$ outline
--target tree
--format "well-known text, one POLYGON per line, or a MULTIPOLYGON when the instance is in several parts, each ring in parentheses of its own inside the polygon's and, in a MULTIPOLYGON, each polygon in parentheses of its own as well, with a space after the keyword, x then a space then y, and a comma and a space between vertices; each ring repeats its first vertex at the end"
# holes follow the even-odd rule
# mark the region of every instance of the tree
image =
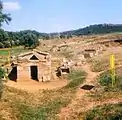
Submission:
POLYGON ((9 22, 13 19, 9 16, 11 15, 7 13, 3 13, 3 4, 1 0, 0 1, 0 27, 2 27, 2 24, 5 23, 9 24, 9 22))
POLYGON ((35 48, 39 43, 38 38, 35 34, 31 33, 28 33, 24 35, 23 38, 25 41, 25 45, 24 43, 25 47, 31 48, 35 48))
POLYGON ((0 42, 0 48, 4 48, 4 44, 0 42))

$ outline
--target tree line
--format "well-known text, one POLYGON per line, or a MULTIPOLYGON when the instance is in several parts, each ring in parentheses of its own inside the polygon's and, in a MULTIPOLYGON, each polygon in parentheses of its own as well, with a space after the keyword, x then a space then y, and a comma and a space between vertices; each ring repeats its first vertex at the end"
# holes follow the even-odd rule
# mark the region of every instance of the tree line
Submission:
POLYGON ((16 46, 23 45, 23 46, 31 48, 31 47, 33 48, 39 45, 39 38, 42 38, 40 37, 44 38, 45 36, 46 35, 42 33, 41 35, 40 33, 36 31, 26 30, 18 32, 12 32, 4 31, 2 28, 0 31, 0 48, 4 48, 16 46))
POLYGON ((39 39, 43 39, 44 40, 60 38, 61 39, 67 38, 68 39, 73 37, 74 36, 90 35, 95 34, 102 34, 118 32, 122 32, 122 25, 120 24, 100 24, 96 25, 91 25, 87 27, 81 29, 69 31, 58 33, 51 33, 49 34, 45 33, 41 33, 34 30, 27 30, 16 32, 5 31, 2 29, 0 29, 0 48, 5 48, 13 46, 23 45, 23 46, 31 48, 29 47, 32 47, 33 48, 39 45, 39 39))

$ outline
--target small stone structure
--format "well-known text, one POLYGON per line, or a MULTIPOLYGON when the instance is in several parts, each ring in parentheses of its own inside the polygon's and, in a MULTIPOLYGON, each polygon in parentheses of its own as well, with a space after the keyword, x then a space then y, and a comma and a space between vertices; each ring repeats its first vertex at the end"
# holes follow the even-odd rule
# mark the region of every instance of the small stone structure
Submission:
POLYGON ((37 50, 33 50, 32 52, 28 52, 23 54, 20 54, 17 58, 16 66, 15 63, 14 65, 15 61, 12 65, 12 69, 9 75, 10 80, 19 81, 27 81, 34 80, 42 82, 45 81, 50 81, 51 77, 51 57, 49 53, 41 52, 37 50))
POLYGON ((57 68, 57 75, 58 77, 64 75, 68 74, 69 72, 70 74, 71 65, 72 67, 73 63, 72 61, 69 61, 64 58, 63 60, 63 64, 57 68))
POLYGON ((57 69, 57 76, 59 77, 63 75, 65 75, 69 73, 70 73, 70 69, 69 66, 61 65, 63 66, 59 66, 57 69))

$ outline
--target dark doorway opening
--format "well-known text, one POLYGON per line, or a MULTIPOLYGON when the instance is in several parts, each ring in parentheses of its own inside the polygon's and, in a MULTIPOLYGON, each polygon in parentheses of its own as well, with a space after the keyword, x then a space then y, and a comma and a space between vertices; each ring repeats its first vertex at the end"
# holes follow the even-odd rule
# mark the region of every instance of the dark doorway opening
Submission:
POLYGON ((17 66, 15 66, 15 68, 14 66, 8 76, 9 79, 16 82, 17 80, 17 66))
POLYGON ((90 90, 96 86, 90 85, 85 85, 81 87, 81 89, 88 90, 90 90))
POLYGON ((60 69, 63 71, 61 72, 70 73, 69 68, 65 69, 60 69))
POLYGON ((29 67, 31 68, 31 79, 38 81, 38 70, 37 66, 33 66, 29 67))

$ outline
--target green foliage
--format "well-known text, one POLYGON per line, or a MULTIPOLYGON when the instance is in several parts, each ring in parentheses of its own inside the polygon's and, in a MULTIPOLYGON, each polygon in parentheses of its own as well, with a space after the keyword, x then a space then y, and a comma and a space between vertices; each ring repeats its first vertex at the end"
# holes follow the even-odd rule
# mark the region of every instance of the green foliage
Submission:
POLYGON ((68 76, 68 77, 70 81, 70 83, 66 86, 64 87, 67 88, 76 88, 81 84, 84 82, 85 72, 77 70, 72 70, 68 76))
POLYGON ((112 104, 114 105, 111 104, 105 105, 102 107, 97 107, 92 110, 88 111, 87 114, 86 114, 84 119, 87 120, 122 120, 122 104, 121 103, 119 104, 114 104, 116 105, 112 104))
POLYGON ((111 33, 118 32, 122 32, 122 26, 120 23, 119 25, 113 24, 97 24, 95 25, 91 25, 84 28, 78 29, 76 30, 63 32, 63 35, 69 35, 69 34, 78 36, 83 35, 99 34, 111 33))
POLYGON ((4 45, 1 41, 0 44, 0 48, 4 48, 4 45))
POLYGON ((3 4, 1 0, 0 1, 0 27, 2 27, 2 24, 5 23, 9 24, 9 23, 12 19, 11 20, 10 14, 3 13, 3 4))
POLYGON ((112 86, 112 80, 111 76, 109 72, 104 72, 106 73, 101 74, 99 78, 99 81, 100 85, 105 86, 105 90, 122 90, 122 76, 115 75, 117 76, 115 76, 115 80, 114 89, 112 86))
POLYGON ((5 72, 0 66, 0 99, 1 99, 3 91, 3 77, 5 76, 5 72))
POLYGON ((103 86, 111 86, 112 82, 112 80, 110 74, 104 74, 100 76, 100 78, 99 83, 103 86))
POLYGON ((38 40, 37 36, 31 33, 26 33, 28 34, 23 35, 23 39, 26 41, 24 41, 25 47, 34 48, 39 44, 38 41, 38 40))

